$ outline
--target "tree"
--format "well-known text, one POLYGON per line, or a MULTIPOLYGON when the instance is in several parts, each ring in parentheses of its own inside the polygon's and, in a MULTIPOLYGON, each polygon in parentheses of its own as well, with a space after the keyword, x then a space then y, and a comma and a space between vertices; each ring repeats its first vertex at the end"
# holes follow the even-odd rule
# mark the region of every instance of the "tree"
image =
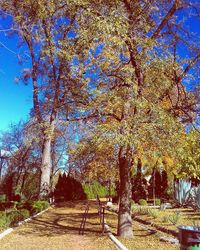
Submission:
POLYGON ((89 6, 83 6, 83 13, 80 19, 85 23, 80 27, 79 34, 84 29, 84 39, 86 36, 90 49, 96 47, 95 40, 103 47, 95 66, 98 77, 94 83, 95 89, 91 103, 91 113, 96 111, 100 114, 99 127, 102 132, 102 136, 112 138, 114 144, 118 145, 118 154, 120 186, 120 199, 118 229, 118 234, 125 237, 132 237, 131 210, 131 191, 130 171, 132 160, 142 148, 152 153, 156 151, 161 155, 172 150, 185 130, 180 121, 187 122, 192 121, 195 108, 195 99, 190 93, 186 92, 183 83, 191 69, 199 63, 199 50, 196 46, 196 55, 194 46, 187 46, 184 29, 184 21, 177 21, 187 8, 196 6, 199 11, 198 1, 192 4, 188 1, 177 0, 164 2, 160 1, 130 1, 126 0, 109 2, 103 1, 97 3, 91 0, 89 6), (183 63, 185 59, 177 56, 177 48, 183 42, 192 56, 187 60, 186 67, 183 63))
POLYGON ((33 3, 16 1, 12 1, 8 12, 15 16, 15 21, 22 30, 22 36, 28 44, 32 61, 32 68, 31 75, 34 88, 34 113, 42 126, 44 134, 41 189, 44 184, 49 182, 50 150, 56 119, 60 113, 60 109, 64 108, 68 115, 74 108, 74 101, 77 105, 77 96, 82 106, 67 118, 76 119, 80 113, 96 119, 93 124, 100 137, 94 140, 101 142, 109 137, 118 153, 118 164, 120 184, 120 198, 118 228, 118 235, 125 237, 133 237, 131 213, 131 168, 133 160, 142 151, 149 155, 153 154, 160 156, 170 152, 172 148, 180 144, 180 139, 185 135, 183 122, 193 122, 196 109, 196 100, 192 94, 186 91, 183 83, 187 80, 191 80, 188 76, 194 68, 198 69, 200 55, 196 38, 190 37, 190 44, 188 44, 188 36, 192 33, 185 29, 184 20, 187 10, 199 14, 199 1, 179 0, 161 1, 131 1, 127 0, 103 1, 97 2, 93 0, 57 2, 37 0, 33 3), (66 34, 69 27, 75 32, 75 37, 70 41, 57 34, 66 34), (179 46, 184 46, 189 54, 188 58, 184 57, 178 50, 179 46), (41 85, 46 92, 39 92, 38 79, 45 79, 45 84, 41 85), (42 78, 38 73, 44 71, 46 77, 42 78), (72 64, 72 58, 77 59, 77 63, 72 64), (74 50, 77 54, 77 58, 73 58, 74 50), (76 23, 72 16, 76 13, 76 23), (40 96, 47 98, 39 101, 40 96), (86 81, 86 77, 90 79, 90 84, 86 81), (60 17, 64 16, 63 22, 63 26, 60 17), (75 67, 71 70, 70 63, 75 67), (42 42, 38 43, 38 36, 42 42), (70 25, 65 24, 70 20, 70 25), (66 48, 69 52, 66 56, 66 48), (64 100, 68 99, 67 105, 64 100))
POLYGON ((117 158, 114 146, 109 140, 105 140, 99 143, 95 140, 94 135, 98 137, 98 131, 97 134, 94 130, 91 134, 88 130, 87 138, 84 138, 74 145, 69 152, 69 164, 71 167, 72 171, 75 170, 79 173, 81 179, 85 181, 92 181, 96 180, 100 182, 111 181, 112 185, 118 177, 118 172, 116 167, 117 165, 117 158))
POLYGON ((167 194, 168 188, 168 177, 167 172, 166 170, 162 170, 161 175, 161 198, 166 199, 168 198, 168 192, 167 194))
POLYGON ((162 179, 160 171, 160 169, 154 168, 153 169, 150 181, 150 186, 148 187, 149 191, 149 197, 152 198, 153 198, 154 202, 154 206, 155 204, 155 199, 157 198, 161 198, 161 196, 162 192, 161 194, 162 179))
POLYGON ((69 120, 70 113, 74 110, 74 104, 77 99, 79 104, 83 102, 87 97, 84 91, 85 79, 78 76, 73 68, 73 60, 75 60, 75 52, 77 48, 77 54, 80 47, 76 48, 76 39, 75 35, 69 35, 77 30, 75 19, 76 13, 76 7, 67 2, 63 4, 63 1, 56 1, 39 0, 35 1, 1 1, 1 9, 12 16, 12 20, 10 30, 17 33, 22 43, 28 51, 29 55, 25 59, 23 55, 23 60, 28 60, 30 67, 23 70, 22 78, 26 82, 31 81, 33 88, 33 109, 32 116, 39 125, 41 130, 42 142, 41 175, 40 194, 45 197, 49 192, 50 186, 51 164, 52 166, 51 151, 52 143, 55 131, 55 128, 61 117, 65 122, 69 120))
POLYGON ((187 177, 195 178, 199 178, 200 174, 200 169, 199 165, 200 159, 200 152, 199 147, 200 149, 199 129, 195 129, 193 128, 187 134, 181 144, 179 148, 177 148, 177 163, 178 167, 174 174, 177 178, 189 178, 187 177))
POLYGON ((73 178, 68 175, 67 177, 65 173, 62 175, 61 173, 59 176, 58 181, 55 187, 54 194, 57 201, 62 201, 77 200, 81 200, 86 199, 86 195, 80 182, 73 178))
MULTIPOLYGON (((30 124, 28 123, 19 122, 18 124, 12 124, 9 130, 3 133, 2 134, 0 140, 1 145, 4 150, 9 153, 9 158, 8 165, 4 173, 1 185, 2 190, 7 194, 10 200, 16 192, 19 194, 25 196, 28 200, 34 197, 37 198, 39 193, 40 159, 40 148, 37 141, 28 133, 30 124)), ((32 134, 33 132, 33 126, 32 128, 32 134)))

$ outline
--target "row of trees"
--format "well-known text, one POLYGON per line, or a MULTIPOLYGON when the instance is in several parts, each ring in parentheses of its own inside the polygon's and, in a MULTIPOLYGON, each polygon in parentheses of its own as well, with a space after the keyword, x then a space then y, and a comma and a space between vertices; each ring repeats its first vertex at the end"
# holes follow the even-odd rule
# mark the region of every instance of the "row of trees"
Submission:
POLYGON ((118 234, 124 237, 132 237, 131 200, 131 170, 134 163, 138 158, 150 162, 153 167, 159 160, 170 159, 177 166, 184 166, 186 172, 174 168, 172 173, 179 174, 191 172, 198 174, 199 149, 193 154, 193 148, 200 144, 198 134, 194 129, 188 136, 185 131, 186 125, 194 123, 198 108, 197 91, 186 91, 184 83, 191 82, 195 87, 197 79, 200 54, 198 39, 186 26, 190 13, 192 18, 198 18, 200 9, 199 2, 186 0, 149 1, 143 0, 138 1, 120 0, 110 1, 78 0, 51 0, 15 0, 7 1, 1 0, 0 5, 2 15, 11 16, 9 32, 16 33, 24 49, 29 51, 29 57, 23 56, 23 60, 28 62, 29 68, 25 68, 22 73, 21 79, 32 84, 33 88, 33 109, 31 115, 31 122, 37 126, 37 133, 33 135, 32 131, 28 132, 32 140, 38 140, 40 149, 40 197, 48 194, 50 190, 51 169, 53 168, 53 147, 57 132, 66 128, 73 122, 79 122, 80 131, 73 141, 77 142, 68 148, 70 166, 78 166, 86 174, 93 172, 95 177, 102 178, 106 174, 113 178, 118 178, 120 182, 120 199, 118 229, 118 234), (184 54, 180 48, 184 48, 184 54), (87 130, 85 123, 87 120, 87 130))

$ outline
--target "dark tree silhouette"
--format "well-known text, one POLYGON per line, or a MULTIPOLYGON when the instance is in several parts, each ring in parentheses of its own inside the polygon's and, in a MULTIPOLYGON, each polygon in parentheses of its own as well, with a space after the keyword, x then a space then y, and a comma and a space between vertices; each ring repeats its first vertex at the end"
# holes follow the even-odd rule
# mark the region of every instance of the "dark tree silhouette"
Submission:
POLYGON ((148 189, 149 198, 154 198, 154 194, 156 198, 160 198, 161 196, 161 184, 162 182, 160 170, 158 170, 154 168, 152 172, 151 177, 149 182, 150 184, 148 188, 148 189))
POLYGON ((147 197, 147 187, 146 189, 147 182, 145 178, 143 177, 142 172, 142 164, 141 159, 138 159, 137 169, 137 173, 136 174, 132 179, 132 199, 136 202, 137 202, 141 199, 146 199, 147 197))
POLYGON ((164 199, 168 199, 169 197, 168 193, 167 195, 168 185, 168 178, 167 173, 164 169, 161 174, 161 198, 164 199))
POLYGON ((56 202, 63 201, 77 200, 81 200, 86 199, 86 194, 85 194, 83 189, 81 183, 76 180, 68 175, 67 177, 65 173, 63 175, 61 174, 60 173, 59 178, 57 184, 56 184, 54 193, 55 199, 56 202))
POLYGON ((7 200, 10 201, 12 200, 14 191, 13 190, 13 177, 14 179, 13 173, 6 175, 2 182, 0 186, 0 189, 2 193, 6 194, 7 200))

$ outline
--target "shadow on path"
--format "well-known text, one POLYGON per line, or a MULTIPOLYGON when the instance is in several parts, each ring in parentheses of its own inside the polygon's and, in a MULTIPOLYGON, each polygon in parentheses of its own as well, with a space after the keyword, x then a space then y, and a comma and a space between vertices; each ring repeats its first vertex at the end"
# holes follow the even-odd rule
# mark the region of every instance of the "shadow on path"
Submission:
MULTIPOLYGON (((23 230, 19 230, 18 235, 27 235, 33 234, 31 235, 54 237, 57 235, 74 234, 78 235, 81 222, 84 211, 84 202, 82 208, 80 205, 76 207, 77 206, 69 206, 66 202, 65 207, 61 206, 57 206, 53 209, 51 209, 46 213, 41 216, 34 218, 30 223, 26 224, 23 230)), ((89 211, 86 223, 85 230, 85 235, 101 235, 101 227, 99 223, 98 213, 96 208, 95 208, 93 203, 91 203, 91 208, 89 211)))

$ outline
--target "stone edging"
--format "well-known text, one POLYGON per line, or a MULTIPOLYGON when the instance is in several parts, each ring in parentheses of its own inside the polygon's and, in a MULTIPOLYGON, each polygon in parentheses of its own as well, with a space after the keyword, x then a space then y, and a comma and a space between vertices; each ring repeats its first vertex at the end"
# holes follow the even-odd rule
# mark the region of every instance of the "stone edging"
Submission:
POLYGON ((117 248, 117 249, 122 250, 129 250, 114 236, 110 230, 110 229, 106 222, 104 224, 105 231, 110 239, 111 239, 117 248))
POLYGON ((26 219, 22 221, 19 221, 15 227, 9 228, 5 230, 1 233, 0 234, 0 239, 1 239, 12 232, 17 228, 27 222, 32 220, 34 218, 42 214, 51 208, 53 206, 51 206, 46 209, 26 219))
POLYGON ((178 232, 177 232, 174 230, 165 228, 165 227, 157 225, 157 224, 147 221, 143 220, 144 219, 139 218, 136 216, 133 218, 137 221, 146 225, 149 225, 154 227, 158 230, 165 233, 169 234, 177 238, 178 236, 178 232))

